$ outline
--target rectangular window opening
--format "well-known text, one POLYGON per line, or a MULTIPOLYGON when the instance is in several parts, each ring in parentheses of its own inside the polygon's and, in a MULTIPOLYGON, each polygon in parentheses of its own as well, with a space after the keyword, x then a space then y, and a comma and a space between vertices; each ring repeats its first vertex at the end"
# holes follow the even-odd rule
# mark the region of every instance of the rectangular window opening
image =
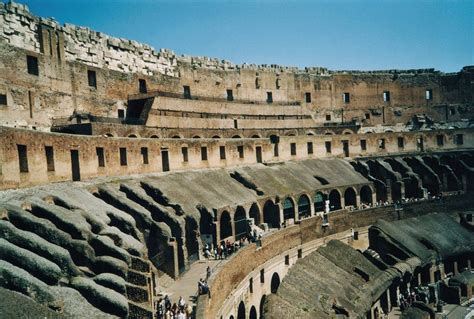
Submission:
POLYGON ((39 75, 39 73, 38 58, 34 56, 27 55, 27 70, 29 74, 37 76, 39 75))
POLYGON ((239 155, 239 158, 243 159, 244 157, 244 147, 241 145, 237 147, 239 155))
POLYGON ((273 103, 273 101, 272 92, 267 92, 267 103, 269 104, 273 103))
POLYGON ((289 265, 290 264, 290 260, 289 255, 286 255, 285 258, 285 265, 289 265))
POLYGON ((183 95, 185 99, 191 99, 191 93, 190 86, 183 86, 183 95))
POLYGON ((7 98, 6 94, 0 94, 0 105, 7 105, 7 98))
POLYGON ((365 139, 361 139, 363 140, 360 140, 360 146, 362 151, 366 151, 367 149, 367 141, 365 139))
POLYGON ((263 283, 265 282, 264 273, 264 269, 261 269, 260 272, 260 282, 263 283))
POLYGON ((45 146, 45 151, 47 166, 47 171, 50 172, 55 171, 54 158, 54 151, 52 146, 45 146))
POLYGON ((234 124, 234 129, 238 129, 238 120, 236 119, 233 120, 234 124))
POLYGON ((220 146, 219 148, 220 154, 220 158, 221 160, 225 160, 226 158, 226 151, 225 146, 220 146))
POLYGON ((326 141, 325 143, 326 153, 331 153, 331 143, 330 141, 326 141))
POLYGON ((326 114, 326 121, 331 121, 331 115, 330 114, 326 114))
POLYGON ((398 147, 399 149, 403 149, 404 147, 404 138, 402 137, 398 137, 397 139, 398 143, 398 147))
POLYGON ((148 148, 146 147, 142 147, 141 150, 142 157, 143 163, 144 164, 149 164, 148 152, 148 148))
POLYGON ((311 94, 310 92, 306 92, 305 95, 305 99, 306 103, 311 103, 311 94))
POLYGON ((125 110, 121 109, 118 109, 118 118, 124 118, 125 116, 125 110))
POLYGON ((89 70, 87 71, 88 75, 88 83, 89 87, 92 87, 97 88, 96 73, 96 72, 92 70, 89 70))
POLYGON ((250 278, 249 281, 249 289, 250 293, 253 293, 253 278, 250 278))
POLYGON ((97 146, 96 151, 98 162, 98 166, 101 167, 105 167, 105 163, 104 148, 100 147, 98 147, 97 146))
POLYGON ((456 134, 456 144, 459 145, 463 145, 463 134, 456 134))
POLYGON ((295 156, 296 154, 296 143, 290 143, 290 152, 292 156, 295 156))
POLYGON ((432 100, 433 98, 433 94, 432 89, 426 89, 425 94, 426 101, 427 100, 432 100))
POLYGON ((233 101, 234 99, 233 95, 233 91, 230 89, 228 89, 226 90, 227 94, 227 101, 233 101))
POLYGON ((350 93, 346 92, 344 93, 343 94, 343 102, 346 103, 350 103, 350 93))
POLYGON ((19 168, 21 173, 26 173, 29 171, 28 168, 27 145, 23 145, 17 144, 17 148, 19 160, 19 168))
POLYGON ((309 154, 313 154, 313 143, 311 142, 307 142, 307 153, 309 154))
POLYGON ((127 166, 127 149, 125 148, 121 148, 119 149, 120 159, 120 165, 123 166, 127 166))
POLYGON ((183 162, 188 162, 188 148, 186 147, 182 147, 181 149, 183 160, 183 162))
POLYGON ((299 259, 302 258, 302 249, 298 249, 297 254, 297 255, 299 259))
POLYGON ((139 79, 139 93, 147 93, 147 87, 146 80, 142 79, 139 79))
POLYGON ((437 135, 437 146, 443 146, 444 144, 444 136, 442 135, 437 135))
POLYGON ((201 159, 202 161, 206 161, 208 160, 207 151, 207 147, 203 146, 202 148, 201 146, 201 159))
POLYGON ((379 149, 385 149, 385 139, 381 138, 383 139, 379 139, 378 141, 378 145, 379 149))
POLYGON ((383 94, 383 101, 386 102, 390 102, 390 92, 388 91, 384 91, 383 94))

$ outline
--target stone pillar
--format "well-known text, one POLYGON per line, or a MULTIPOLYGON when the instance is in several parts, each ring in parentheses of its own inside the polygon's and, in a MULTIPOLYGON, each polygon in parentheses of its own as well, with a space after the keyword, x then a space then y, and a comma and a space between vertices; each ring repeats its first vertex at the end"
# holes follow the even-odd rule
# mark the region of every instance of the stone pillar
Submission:
POLYGON ((443 173, 442 176, 442 188, 443 190, 447 190, 448 188, 448 180, 447 175, 443 173))
POLYGON ((392 190, 391 183, 391 179, 386 179, 386 193, 387 201, 390 202, 392 201, 392 197, 391 188, 392 190))
POLYGON ((400 306, 400 288, 398 285, 396 288, 396 303, 399 308, 400 306))
POLYGON ((377 199, 376 195, 376 191, 375 190, 372 194, 372 205, 374 205, 376 203, 377 199))
POLYGON ((295 203, 294 210, 294 221, 297 222, 295 221, 299 220, 299 210, 298 203, 295 203))
POLYGON ((459 274, 458 263, 459 262, 455 261, 453 263, 453 268, 454 276, 458 275, 459 274))
POLYGON ((467 176, 463 174, 461 177, 462 184, 462 188, 464 192, 467 192, 468 189, 467 188, 468 185, 467 180, 467 176))
POLYGON ((417 285, 420 286, 422 285, 422 279, 421 272, 417 274, 417 285))
POLYGON ((215 241, 216 245, 220 245, 219 244, 221 240, 220 235, 220 230, 219 223, 216 221, 214 222, 213 223, 215 231, 215 241))
POLYGON ((277 204, 278 206, 280 219, 280 223, 279 227, 280 229, 281 225, 284 221, 283 206, 281 204, 277 204))
POLYGON ((386 293, 387 303, 387 311, 390 312, 392 308, 391 304, 391 300, 390 289, 391 288, 387 289, 386 293))
POLYGON ((404 182, 400 182, 400 193, 401 199, 402 201, 405 197, 405 184, 404 182))
POLYGON ((361 203, 360 196, 360 194, 357 194, 356 197, 356 207, 360 207, 361 203))
POLYGON ((432 266, 428 269, 429 273, 430 283, 435 283, 435 279, 434 276, 435 270, 434 268, 436 267, 432 266))

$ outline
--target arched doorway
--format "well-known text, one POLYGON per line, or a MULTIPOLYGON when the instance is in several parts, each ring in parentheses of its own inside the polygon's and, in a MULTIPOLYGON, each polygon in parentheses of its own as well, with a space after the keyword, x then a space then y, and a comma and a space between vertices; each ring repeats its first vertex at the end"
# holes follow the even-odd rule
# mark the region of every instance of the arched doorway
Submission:
POLYGON ((259 307, 259 315, 260 319, 263 319, 264 317, 264 306, 266 299, 266 295, 262 295, 259 307))
POLYGON ((311 214, 311 209, 310 202, 308 196, 304 195, 301 195, 298 201, 298 215, 300 219, 302 218, 309 217, 311 214))
POLYGON ((336 190, 332 190, 329 195, 330 207, 330 211, 341 209, 341 198, 340 193, 336 190))
POLYGON ((241 301, 238 307, 237 319, 245 319, 245 305, 243 301, 241 301))
POLYGON ((222 240, 230 236, 232 236, 232 232, 231 219, 229 212, 225 211, 223 212, 222 212, 220 220, 220 239, 222 240))
POLYGON ((295 206, 293 201, 291 198, 287 197, 284 202, 283 205, 283 212, 284 220, 286 220, 291 219, 295 217, 295 206))
POLYGON ((278 205, 275 204, 271 201, 273 200, 269 200, 265 203, 263 213, 264 211, 264 222, 267 223, 270 228, 279 228, 280 226, 280 216, 279 209, 278 205))
POLYGON ((344 193, 344 200, 345 206, 352 206, 356 207, 356 202, 357 204, 356 198, 356 194, 355 190, 351 187, 350 187, 346 189, 344 193))
POLYGON ((271 281, 271 293, 276 293, 279 287, 280 283, 280 278, 278 274, 278 273, 275 272, 272 276, 271 281))
POLYGON ((260 225, 261 221, 260 220, 260 210, 257 204, 255 203, 254 202, 250 208, 249 213, 249 217, 254 219, 254 225, 260 225))
POLYGON ((370 187, 368 186, 363 186, 360 191, 360 197, 361 203, 367 204, 370 205, 372 204, 372 191, 370 187))
POLYGON ((327 195, 320 192, 318 192, 315 194, 314 201, 314 211, 317 212, 324 212, 325 208, 325 202, 327 199, 327 195))
POLYGON ((257 312, 255 306, 252 306, 249 314, 249 319, 257 319, 257 312))
POLYGON ((236 211, 234 216, 235 236, 235 240, 238 240, 243 237, 246 236, 247 232, 247 223, 245 211, 243 207, 239 206, 236 211))

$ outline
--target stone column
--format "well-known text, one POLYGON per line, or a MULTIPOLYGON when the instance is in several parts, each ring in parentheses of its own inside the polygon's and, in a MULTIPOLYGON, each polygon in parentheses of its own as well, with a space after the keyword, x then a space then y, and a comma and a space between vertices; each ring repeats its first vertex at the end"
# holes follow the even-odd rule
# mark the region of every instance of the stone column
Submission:
POLYGON ((280 219, 280 223, 279 227, 280 229, 281 225, 284 221, 284 219, 283 208, 281 204, 277 204, 278 206, 280 219))
POLYGON ((454 276, 455 276, 459 274, 458 263, 459 262, 455 261, 453 262, 453 266, 454 276))
POLYGON ((386 193, 387 201, 390 202, 392 201, 392 197, 391 188, 392 190, 391 183, 391 179, 386 179, 386 193))
POLYGON ((360 196, 360 194, 356 194, 356 207, 360 207, 361 203, 360 196))
POLYGON ((387 303, 387 308, 388 312, 390 312, 392 307, 391 304, 391 300, 390 289, 391 288, 387 289, 386 293, 387 303))

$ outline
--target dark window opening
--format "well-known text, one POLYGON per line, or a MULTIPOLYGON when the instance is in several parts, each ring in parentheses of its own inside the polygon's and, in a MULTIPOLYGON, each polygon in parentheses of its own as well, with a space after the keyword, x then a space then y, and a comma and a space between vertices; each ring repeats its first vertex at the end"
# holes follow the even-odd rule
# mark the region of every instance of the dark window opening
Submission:
POLYGON ((365 119, 370 119, 371 116, 370 113, 365 113, 365 119))
POLYGON ((244 147, 242 146, 238 146, 237 149, 238 149, 239 157, 240 158, 244 158, 244 147))
POLYGON ((7 96, 4 94, 0 94, 0 105, 7 105, 7 96))
POLYGON ((309 154, 313 154, 313 143, 311 142, 307 142, 307 153, 309 154))
POLYGON ((147 87, 146 80, 142 79, 139 79, 139 93, 147 93, 147 87))
POLYGON ((264 269, 261 269, 260 272, 260 282, 263 283, 265 282, 264 273, 264 269))
POLYGON ((449 113, 451 115, 455 115, 456 113, 456 112, 455 108, 450 108, 449 113))
POLYGON ((141 151, 143 162, 143 164, 149 164, 148 153, 148 149, 147 147, 143 147, 142 146, 141 151))
POLYGON ((381 138, 383 139, 379 139, 378 141, 378 145, 379 149, 385 149, 385 139, 381 138))
POLYGON ((404 147, 404 138, 402 137, 398 137, 397 139, 398 143, 398 147, 399 149, 403 149, 404 147))
POLYGON ((292 156, 296 155, 296 143, 290 143, 290 152, 292 156))
POLYGON ((27 145, 19 145, 18 143, 17 148, 19 160, 19 168, 21 173, 26 173, 29 171, 28 168, 27 145))
POLYGON ((384 91, 383 94, 383 98, 384 102, 389 102, 391 97, 390 96, 390 92, 388 91, 384 91))
POLYGON ((326 153, 331 153, 331 143, 330 141, 326 141, 325 143, 326 153))
POLYGON ((362 139, 364 140, 360 140, 360 146, 362 151, 366 151, 367 149, 367 144, 366 140, 362 139))
POLYGON ((261 146, 257 146, 256 149, 256 159, 257 163, 262 163, 262 150, 261 146))
POLYGON ((91 87, 97 88, 96 73, 96 72, 92 70, 89 70, 87 71, 88 75, 88 85, 91 87))
POLYGON ((439 146, 443 146, 444 144, 444 136, 442 135, 437 135, 437 145, 439 146))
POLYGON ((183 86, 183 94, 185 99, 191 99, 191 93, 190 86, 183 86))
POLYGON ((101 167, 105 167, 105 163, 104 148, 100 147, 97 147, 96 150, 96 152, 98 160, 98 166, 101 167))
POLYGON ((126 166, 127 164, 127 149, 125 148, 121 148, 119 149, 120 157, 120 165, 122 166, 126 166))
POLYGON ((267 103, 269 104, 273 103, 273 101, 272 92, 267 92, 267 103))
POLYGON ((234 124, 234 128, 237 129, 238 127, 238 123, 237 119, 235 119, 233 120, 234 124))
POLYGON ((297 254, 297 256, 299 259, 302 258, 302 249, 298 249, 297 254))
POLYGON ((275 143, 274 146, 274 151, 273 153, 274 157, 278 157, 279 155, 279 143, 275 143))
POLYGON ((331 121, 331 115, 330 114, 326 114, 326 121, 331 121))
POLYGON ((201 160, 206 161, 208 160, 207 153, 207 147, 203 147, 205 146, 201 147, 201 160))
POLYGON ((427 89, 425 92, 425 96, 426 100, 432 100, 433 98, 433 94, 432 89, 427 89))
POLYGON ((227 89, 227 101, 233 101, 234 99, 233 95, 233 91, 231 89, 227 89))
POLYGON ((161 150, 162 164, 162 171, 165 172, 170 171, 169 158, 168 150, 164 149, 166 150, 161 150))
POLYGON ((456 134, 455 136, 456 140, 456 144, 459 145, 463 145, 463 134, 456 134))
POLYGON ((305 95, 305 99, 306 103, 311 103, 311 94, 310 92, 306 92, 305 95))
POLYGON ((348 140, 343 140, 341 141, 343 148, 343 152, 345 157, 349 157, 349 144, 348 140))
POLYGON ((121 109, 118 109, 118 118, 124 118, 125 116, 125 110, 121 109))
POLYGON ((37 76, 39 75, 38 58, 33 56, 27 55, 27 70, 29 74, 37 76))
POLYGON ((250 293, 253 293, 253 278, 250 278, 249 281, 249 289, 250 293))
POLYGON ((220 153, 220 158, 221 160, 225 160, 226 158, 226 153, 225 146, 221 146, 219 147, 220 153))
POLYGON ((285 265, 289 265, 290 264, 290 260, 289 255, 286 255, 285 258, 285 265))
POLYGON ((47 170, 48 172, 55 171, 54 158, 54 151, 52 146, 45 146, 45 151, 47 166, 47 170))
POLYGON ((345 92, 344 94, 343 92, 343 102, 346 103, 350 103, 350 93, 345 92))
POLYGON ((188 162, 188 148, 186 147, 182 147, 181 150, 183 158, 183 162, 188 162))

